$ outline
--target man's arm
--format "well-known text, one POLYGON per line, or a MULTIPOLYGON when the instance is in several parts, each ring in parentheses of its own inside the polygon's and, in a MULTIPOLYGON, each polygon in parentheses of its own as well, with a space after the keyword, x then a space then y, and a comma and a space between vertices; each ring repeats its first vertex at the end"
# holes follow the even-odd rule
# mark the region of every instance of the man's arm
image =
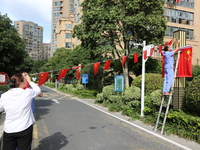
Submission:
POLYGON ((177 52, 179 47, 178 46, 180 42, 177 38, 176 42, 176 46, 174 52, 175 54, 177 52))

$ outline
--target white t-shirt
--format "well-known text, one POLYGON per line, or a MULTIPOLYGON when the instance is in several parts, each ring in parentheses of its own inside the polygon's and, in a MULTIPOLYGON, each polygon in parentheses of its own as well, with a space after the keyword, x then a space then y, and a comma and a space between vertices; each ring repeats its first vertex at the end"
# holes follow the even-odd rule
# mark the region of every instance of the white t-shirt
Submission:
POLYGON ((35 120, 32 111, 31 106, 31 102, 33 98, 39 95, 41 91, 38 85, 33 82, 31 82, 28 84, 32 87, 31 89, 29 88, 25 89, 25 90, 21 88, 14 88, 2 94, 0 100, 0 111, 5 111, 6 115, 5 121, 4 124, 4 131, 7 133, 11 133, 18 132, 22 131, 26 129, 31 125, 33 124, 35 120))

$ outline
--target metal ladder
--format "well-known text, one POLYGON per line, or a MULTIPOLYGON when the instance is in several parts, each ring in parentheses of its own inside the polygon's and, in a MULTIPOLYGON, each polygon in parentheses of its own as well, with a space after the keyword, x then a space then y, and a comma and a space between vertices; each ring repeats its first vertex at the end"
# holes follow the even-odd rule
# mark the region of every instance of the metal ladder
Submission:
POLYGON ((161 134, 163 134, 163 132, 165 125, 168 114, 169 109, 172 98, 174 87, 175 80, 177 76, 178 62, 179 64, 180 52, 182 51, 178 51, 178 55, 176 60, 175 67, 173 82, 173 84, 171 88, 170 95, 163 95, 162 98, 162 99, 158 115, 156 123, 154 130, 157 131, 158 124, 161 124, 162 125, 161 134), (159 122, 160 118, 161 115, 165 115, 164 116, 163 122, 159 122), (166 107, 165 113, 162 113, 163 106, 167 106, 166 107), (168 102, 166 104, 165 102, 165 98, 167 98, 167 96, 169 96, 168 102))

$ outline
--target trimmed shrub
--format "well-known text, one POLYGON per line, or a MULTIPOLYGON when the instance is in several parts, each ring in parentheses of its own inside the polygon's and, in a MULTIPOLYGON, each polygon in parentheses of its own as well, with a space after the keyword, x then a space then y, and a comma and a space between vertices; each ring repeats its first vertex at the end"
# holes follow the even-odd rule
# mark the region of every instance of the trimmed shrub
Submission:
POLYGON ((84 90, 84 86, 81 84, 77 84, 76 87, 77 90, 84 90))
POLYGON ((68 91, 73 91, 77 89, 75 88, 73 88, 75 87, 71 84, 66 84, 65 87, 68 91))
MULTIPOLYGON (((161 89, 160 90, 163 88, 163 81, 164 81, 160 74, 150 73, 146 73, 145 76, 145 95, 148 95, 150 94, 155 90, 161 89)), ((132 86, 136 86, 140 88, 141 88, 142 76, 143 75, 141 75, 137 77, 133 80, 132 85, 132 86)))
POLYGON ((114 85, 107 85, 109 86, 105 86, 102 91, 103 94, 105 98, 108 98, 108 96, 113 95, 114 95, 115 91, 114 93, 114 85))
POLYGON ((200 91, 199 93, 200 85, 200 75, 198 76, 196 76, 189 84, 186 88, 186 110, 194 114, 198 114, 196 115, 200 116, 199 114, 200 110, 200 91))

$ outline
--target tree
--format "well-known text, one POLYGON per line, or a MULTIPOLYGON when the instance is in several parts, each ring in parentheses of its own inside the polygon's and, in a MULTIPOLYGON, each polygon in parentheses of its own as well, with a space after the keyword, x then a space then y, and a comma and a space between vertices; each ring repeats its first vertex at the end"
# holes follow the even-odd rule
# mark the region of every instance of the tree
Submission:
MULTIPOLYGON (((164 35, 166 28, 166 20, 164 16, 162 16, 163 12, 164 1, 162 0, 124 0, 84 0, 82 4, 82 10, 83 14, 81 18, 82 22, 78 25, 74 27, 74 32, 73 36, 76 36, 82 43, 82 47, 88 47, 94 50, 93 53, 99 53, 106 57, 112 55, 113 58, 120 58, 123 56, 128 56, 134 52, 130 44, 133 41, 139 41, 146 40, 147 44, 152 43, 162 43, 164 35)), ((126 62, 123 68, 123 72, 125 77, 125 82, 127 88, 129 86, 128 75, 128 63, 126 62)))
POLYGON ((4 72, 8 74, 9 76, 12 75, 17 72, 22 71, 30 71, 32 66, 32 61, 29 56, 25 51, 25 40, 21 38, 14 26, 12 25, 12 21, 6 16, 8 15, 0 15, 0 61, 0 72, 4 72))

